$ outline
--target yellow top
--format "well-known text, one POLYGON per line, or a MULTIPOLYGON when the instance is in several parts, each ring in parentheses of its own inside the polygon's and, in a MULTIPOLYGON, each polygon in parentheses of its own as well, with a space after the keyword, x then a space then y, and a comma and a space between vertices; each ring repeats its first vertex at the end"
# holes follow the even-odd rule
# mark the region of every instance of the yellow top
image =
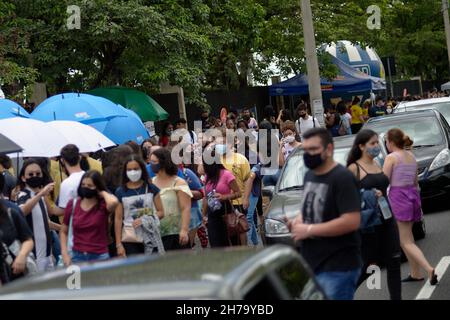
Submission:
POLYGON ((233 174, 239 187, 241 194, 241 198, 233 200, 233 205, 242 205, 243 201, 242 199, 244 195, 245 189, 245 182, 249 177, 251 172, 250 165, 246 157, 238 153, 232 153, 230 156, 222 158, 222 163, 225 168, 233 174))
POLYGON ((358 105, 354 105, 351 107, 352 115, 352 124, 361 124, 362 122, 360 118, 363 114, 363 112, 362 108, 358 105))

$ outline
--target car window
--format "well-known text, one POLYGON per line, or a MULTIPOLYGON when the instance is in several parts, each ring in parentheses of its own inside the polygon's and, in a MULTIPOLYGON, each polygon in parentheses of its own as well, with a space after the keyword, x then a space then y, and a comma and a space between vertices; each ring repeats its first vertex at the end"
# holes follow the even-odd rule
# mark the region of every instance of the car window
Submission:
POLYGON ((426 116, 422 117, 413 117, 394 122, 392 121, 387 121, 372 123, 368 122, 365 128, 374 130, 379 134, 385 133, 393 128, 398 128, 404 131, 414 142, 414 146, 425 145, 440 145, 444 143, 443 133, 439 121, 433 116, 426 116))
MULTIPOLYGON (((281 190, 297 186, 303 186, 304 180, 304 176, 308 170, 304 164, 303 159, 303 149, 291 156, 288 160, 285 166, 284 172, 280 178, 279 190, 281 190)), ((340 148, 335 150, 334 155, 334 159, 339 163, 345 166, 348 153, 350 150, 350 148, 340 148)))
POLYGON ((277 269, 276 272, 277 276, 281 279, 281 281, 284 286, 288 291, 292 298, 296 300, 323 300, 324 296, 318 288, 316 284, 305 269, 299 260, 293 259, 283 266, 277 269))

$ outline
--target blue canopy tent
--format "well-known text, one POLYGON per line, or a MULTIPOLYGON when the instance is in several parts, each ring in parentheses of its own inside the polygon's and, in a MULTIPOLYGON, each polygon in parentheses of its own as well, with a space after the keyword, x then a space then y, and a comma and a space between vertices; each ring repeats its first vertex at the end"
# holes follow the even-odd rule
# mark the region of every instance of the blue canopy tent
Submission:
MULTIPOLYGON (((338 94, 367 93, 373 91, 382 90, 386 90, 386 84, 384 79, 374 77, 367 75, 348 65, 333 56, 330 56, 333 62, 339 69, 337 77, 331 81, 321 77, 321 83, 322 91, 324 94, 328 93, 333 95, 338 94)), ((281 96, 304 95, 309 93, 308 79, 306 74, 301 74, 282 82, 270 86, 269 89, 270 96, 281 96)))

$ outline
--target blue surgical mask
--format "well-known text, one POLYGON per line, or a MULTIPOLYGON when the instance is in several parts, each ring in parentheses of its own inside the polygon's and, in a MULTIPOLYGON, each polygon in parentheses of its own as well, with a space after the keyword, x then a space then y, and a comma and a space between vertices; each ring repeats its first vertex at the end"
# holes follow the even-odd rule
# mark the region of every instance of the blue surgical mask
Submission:
POLYGON ((372 158, 376 158, 381 152, 381 147, 379 146, 375 146, 377 147, 367 148, 367 152, 372 158))
POLYGON ((153 173, 157 174, 160 170, 161 166, 159 163, 152 163, 151 161, 150 166, 151 164, 151 168, 153 172, 153 173))
POLYGON ((224 144, 219 144, 215 145, 215 152, 220 155, 224 155, 226 152, 226 145, 224 144))

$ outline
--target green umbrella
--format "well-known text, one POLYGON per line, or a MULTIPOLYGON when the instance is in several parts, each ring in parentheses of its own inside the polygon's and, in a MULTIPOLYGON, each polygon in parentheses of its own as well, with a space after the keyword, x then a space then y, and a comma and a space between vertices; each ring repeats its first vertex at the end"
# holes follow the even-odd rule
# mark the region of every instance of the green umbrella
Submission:
POLYGON ((121 87, 107 87, 103 88, 97 88, 87 92, 88 94, 103 97, 117 104, 119 104, 127 108, 132 110, 138 114, 142 121, 158 121, 167 119, 169 115, 156 101, 143 92, 137 90, 121 87))

